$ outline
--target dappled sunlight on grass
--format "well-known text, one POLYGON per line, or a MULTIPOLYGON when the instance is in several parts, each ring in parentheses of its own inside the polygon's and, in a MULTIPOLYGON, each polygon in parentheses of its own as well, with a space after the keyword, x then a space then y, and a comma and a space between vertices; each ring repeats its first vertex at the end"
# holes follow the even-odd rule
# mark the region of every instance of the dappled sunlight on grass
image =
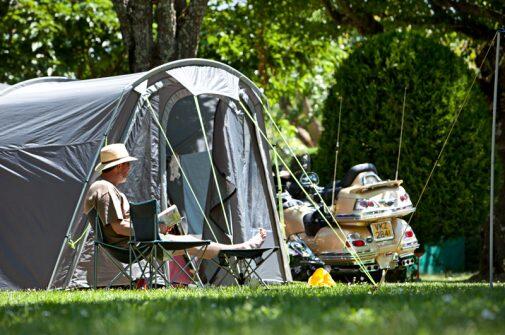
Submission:
POLYGON ((35 292, 0 292, 0 334, 50 333, 87 334, 165 332, 173 334, 203 333, 207 334, 238 333, 242 334, 285 333, 293 334, 349 332, 354 333, 361 332, 397 334, 402 333, 456 333, 460 334, 499 332, 503 329, 505 317, 505 286, 499 283, 492 292, 484 284, 442 283, 386 284, 374 293, 369 285, 352 285, 338 284, 333 288, 310 288, 301 283, 267 289, 235 288, 183 289, 136 291, 112 290, 85 291, 35 292))

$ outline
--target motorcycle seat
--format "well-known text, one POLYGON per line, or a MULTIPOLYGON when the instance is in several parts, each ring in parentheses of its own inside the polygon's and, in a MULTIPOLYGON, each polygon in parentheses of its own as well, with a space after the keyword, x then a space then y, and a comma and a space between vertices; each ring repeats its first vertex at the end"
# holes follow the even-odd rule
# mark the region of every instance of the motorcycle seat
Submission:
POLYGON ((357 176, 361 173, 366 172, 373 172, 376 174, 378 174, 377 170, 374 164, 370 163, 364 163, 353 166, 351 169, 350 168, 347 172, 339 185, 343 188, 345 188, 350 187, 356 177, 357 176))

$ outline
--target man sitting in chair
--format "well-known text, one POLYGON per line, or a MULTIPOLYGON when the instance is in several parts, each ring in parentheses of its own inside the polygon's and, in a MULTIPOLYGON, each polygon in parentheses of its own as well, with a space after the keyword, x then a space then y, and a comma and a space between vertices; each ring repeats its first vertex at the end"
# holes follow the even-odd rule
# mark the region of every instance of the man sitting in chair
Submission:
MULTIPOLYGON (((95 208, 103 224, 102 231, 106 242, 119 247, 127 247, 132 230, 130 219, 130 208, 129 203, 125 195, 116 188, 126 181, 130 170, 130 163, 138 159, 130 156, 124 144, 117 143, 105 146, 101 149, 100 156, 100 162, 94 170, 101 173, 101 178, 92 184, 86 196, 84 211, 86 215, 94 208, 95 208)), ((219 243, 211 243, 205 250, 202 256, 202 249, 198 248, 193 248, 188 250, 191 255, 209 259, 216 257, 221 250, 234 249, 255 249, 260 247, 263 243, 266 237, 266 231, 260 228, 259 233, 244 243, 227 245, 219 243)), ((164 224, 160 224, 160 235, 163 240, 174 241, 200 241, 194 237, 189 235, 182 236, 167 234, 168 227, 164 224)), ((179 253, 183 254, 183 250, 179 253)))

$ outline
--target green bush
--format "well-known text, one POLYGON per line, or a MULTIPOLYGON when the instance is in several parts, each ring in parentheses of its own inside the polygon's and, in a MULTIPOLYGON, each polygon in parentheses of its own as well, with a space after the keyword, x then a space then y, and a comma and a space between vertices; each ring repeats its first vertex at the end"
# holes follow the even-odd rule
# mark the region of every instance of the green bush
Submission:
MULTIPOLYGON (((405 119, 399 176, 412 199, 416 203, 449 130, 451 123, 462 106, 475 75, 464 62, 446 47, 418 34, 393 32, 377 36, 360 44, 336 72, 336 83, 331 89, 323 111, 323 124, 325 129, 314 165, 324 181, 330 181, 333 173, 340 97, 343 99, 339 158, 337 179, 341 178, 348 169, 357 163, 370 162, 375 164, 382 179, 393 179, 395 175, 404 90, 407 86, 405 119)), ((451 237, 464 236, 467 244, 466 255, 468 270, 478 267, 480 243, 480 229, 488 216, 488 194, 490 139, 491 120, 485 98, 475 85, 469 93, 468 100, 461 114, 412 222, 413 227, 419 240, 425 243, 436 243, 451 237)))

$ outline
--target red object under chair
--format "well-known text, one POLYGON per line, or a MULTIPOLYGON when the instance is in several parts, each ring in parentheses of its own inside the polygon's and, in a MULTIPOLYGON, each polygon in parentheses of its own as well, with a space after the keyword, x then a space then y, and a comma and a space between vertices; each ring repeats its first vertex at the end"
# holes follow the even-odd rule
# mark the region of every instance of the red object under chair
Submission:
MULTIPOLYGON (((171 283, 175 284, 179 284, 188 285, 194 282, 184 273, 184 272, 180 270, 179 266, 173 261, 168 261, 168 262, 170 277, 169 279, 171 283)), ((176 262, 182 267, 186 266, 187 262, 183 255, 179 256, 175 256, 173 257, 176 262)), ((186 271, 188 272, 193 270, 189 268, 191 267, 186 267, 186 271)))

